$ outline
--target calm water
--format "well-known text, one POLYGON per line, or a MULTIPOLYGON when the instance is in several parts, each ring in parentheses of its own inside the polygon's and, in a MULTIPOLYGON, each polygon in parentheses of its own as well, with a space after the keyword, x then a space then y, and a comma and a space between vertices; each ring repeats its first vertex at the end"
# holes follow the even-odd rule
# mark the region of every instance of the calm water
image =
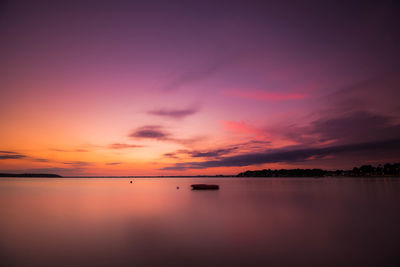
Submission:
POLYGON ((248 178, 220 178, 134 179, 131 185, 128 179, 75 179, 1 178, 0 183, 0 259, 3 266, 196 266, 303 265, 393 265, 400 263, 400 181, 396 179, 348 179, 276 178, 272 179, 248 178), (218 191, 190 191, 190 185, 194 183, 216 183, 222 188, 218 191))

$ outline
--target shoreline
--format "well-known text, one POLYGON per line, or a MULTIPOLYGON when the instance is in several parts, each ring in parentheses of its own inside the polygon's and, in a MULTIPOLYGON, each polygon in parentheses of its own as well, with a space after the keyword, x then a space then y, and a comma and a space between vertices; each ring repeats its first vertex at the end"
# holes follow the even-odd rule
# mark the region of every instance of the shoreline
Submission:
POLYGON ((153 179, 162 178, 167 178, 165 179, 172 178, 220 178, 222 179, 227 178, 248 179, 246 178, 261 179, 268 179, 281 178, 285 179, 296 178, 324 179, 332 179, 330 178, 345 179, 353 178, 360 179, 374 179, 383 178, 381 179, 390 178, 400 178, 400 176, 395 175, 387 176, 275 176, 277 177, 269 176, 264 177, 260 176, 61 176, 57 177, 47 176, 17 176, 0 176, 0 179, 5 178, 37 178, 60 179, 93 179, 91 178, 98 179, 108 179, 112 178, 119 179, 119 178, 126 179, 140 179, 155 178, 153 179))

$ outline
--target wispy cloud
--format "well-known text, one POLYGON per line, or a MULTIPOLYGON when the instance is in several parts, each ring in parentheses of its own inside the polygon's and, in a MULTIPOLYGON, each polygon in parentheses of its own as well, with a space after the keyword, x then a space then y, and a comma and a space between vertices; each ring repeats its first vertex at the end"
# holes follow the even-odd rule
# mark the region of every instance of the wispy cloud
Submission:
POLYGON ((49 159, 39 158, 32 158, 33 161, 38 162, 50 162, 50 160, 49 159))
POLYGON ((148 125, 139 128, 130 134, 129 133, 129 137, 133 138, 146 139, 163 140, 167 140, 170 138, 170 134, 164 131, 165 130, 161 127, 163 126, 155 125, 148 125))
POLYGON ((42 162, 40 163, 50 162, 50 160, 48 159, 42 158, 38 158, 16 152, 12 151, 0 151, 0 160, 16 159, 20 159, 29 160, 35 162, 42 162))
POLYGON ((327 110, 327 112, 334 113, 345 113, 358 111, 373 112, 382 112, 392 114, 398 114, 398 100, 400 97, 399 82, 400 84, 400 73, 397 71, 386 73, 343 87, 324 97, 321 101, 327 110))
POLYGON ((400 125, 394 123, 395 118, 387 116, 365 112, 354 112, 343 116, 323 117, 313 122, 308 130, 307 134, 312 134, 317 136, 318 140, 322 141, 331 140, 337 140, 340 142, 347 142, 379 140, 391 139, 400 136, 400 125))
POLYGON ((56 148, 52 148, 48 150, 59 152, 89 152, 89 150, 85 149, 62 149, 56 148))
POLYGON ((225 129, 238 133, 243 134, 261 134, 265 135, 265 130, 260 129, 251 125, 247 122, 243 121, 222 121, 222 123, 225 129))
POLYGON ((228 54, 224 55, 220 53, 220 54, 216 55, 212 60, 207 63, 189 68, 188 68, 183 71, 178 75, 177 75, 169 82, 164 86, 164 90, 170 91, 171 90, 176 90, 184 86, 201 81, 215 74, 219 71, 233 64, 238 58, 242 57, 241 53, 228 54))
POLYGON ((127 136, 133 139, 142 139, 162 141, 169 142, 178 143, 184 145, 191 145, 204 138, 200 137, 182 139, 184 138, 177 138, 167 131, 160 125, 146 125, 148 126, 144 126, 140 127, 134 131, 130 134, 127 136))
POLYGON ((27 156, 23 154, 17 153, 19 152, 9 151, 0 151, 0 160, 15 159, 23 159, 27 158, 27 156))
POLYGON ((105 164, 110 166, 119 165, 122 163, 120 162, 108 162, 110 163, 105 163, 105 164))
POLYGON ((213 158, 228 154, 238 149, 238 147, 232 147, 230 148, 218 149, 206 151, 196 151, 198 150, 190 151, 189 153, 191 157, 198 158, 213 158))
POLYGON ((299 143, 304 145, 320 142, 334 142, 340 144, 359 142, 365 142, 394 139, 400 136, 400 116, 397 109, 399 92, 397 84, 400 80, 398 76, 394 77, 390 76, 378 77, 350 85, 326 96, 319 100, 319 106, 314 110, 312 115, 317 118, 305 125, 294 124, 280 129, 268 129, 274 134, 286 137, 299 143))
POLYGON ((223 156, 241 153, 241 152, 256 151, 265 150, 269 146, 271 142, 269 141, 255 140, 250 141, 241 143, 237 143, 223 147, 213 149, 193 150, 183 149, 177 150, 173 152, 163 154, 164 157, 178 159, 183 157, 184 158, 190 157, 193 158, 205 158, 209 159, 214 158, 214 159, 219 158, 223 156))
POLYGON ((89 162, 79 161, 70 161, 66 162, 62 162, 63 164, 70 165, 74 167, 84 167, 93 165, 93 164, 89 162))
POLYGON ((207 150, 190 150, 184 149, 182 150, 178 150, 174 152, 168 153, 163 154, 164 157, 177 159, 181 156, 196 158, 215 158, 232 153, 233 152, 239 148, 240 147, 229 147, 227 148, 223 148, 207 150))
POLYGON ((226 157, 219 159, 200 162, 191 162, 177 163, 173 165, 162 168, 162 170, 174 170, 197 169, 201 169, 215 167, 236 167, 247 166, 270 163, 286 163, 303 162, 309 159, 316 159, 325 157, 329 155, 342 155, 342 154, 359 152, 368 153, 376 152, 378 150, 397 152, 400 148, 400 139, 393 139, 395 140, 378 141, 374 142, 358 143, 343 145, 330 146, 318 148, 286 148, 270 150, 263 153, 250 153, 226 157))
POLYGON ((246 99, 262 101, 278 101, 295 100, 305 99, 308 96, 302 93, 296 93, 274 92, 270 92, 259 90, 245 90, 231 89, 233 90, 229 90, 223 91, 223 94, 232 97, 246 99))
POLYGON ((194 114, 198 112, 198 108, 191 107, 193 108, 181 109, 157 109, 148 111, 148 114, 165 117, 168 117, 176 119, 181 119, 194 114))
POLYGON ((89 152, 89 150, 85 149, 75 149, 74 152, 89 152))
POLYGON ((176 159, 179 158, 178 155, 179 154, 175 152, 171 152, 169 153, 165 153, 164 152, 163 157, 176 159))
POLYGON ((122 149, 137 148, 144 147, 141 145, 130 144, 122 143, 112 143, 114 144, 110 144, 109 147, 111 149, 122 149))

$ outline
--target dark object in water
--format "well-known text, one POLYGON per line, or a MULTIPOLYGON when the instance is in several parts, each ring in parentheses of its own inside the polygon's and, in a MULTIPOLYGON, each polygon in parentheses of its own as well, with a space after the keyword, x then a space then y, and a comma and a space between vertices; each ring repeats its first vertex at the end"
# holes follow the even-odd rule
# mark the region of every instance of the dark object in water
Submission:
POLYGON ((176 189, 179 189, 179 186, 177 186, 176 189))
POLYGON ((217 190, 219 189, 219 185, 203 184, 193 184, 192 186, 191 184, 192 190, 217 190))
POLYGON ((132 181, 129 182, 132 183, 132 181))

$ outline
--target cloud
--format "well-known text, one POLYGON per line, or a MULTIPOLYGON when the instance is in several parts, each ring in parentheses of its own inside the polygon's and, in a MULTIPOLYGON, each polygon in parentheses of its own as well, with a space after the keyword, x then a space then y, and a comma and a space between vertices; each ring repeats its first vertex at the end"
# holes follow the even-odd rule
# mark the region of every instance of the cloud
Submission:
POLYGON ((50 162, 50 160, 49 159, 39 158, 32 158, 33 161, 38 162, 50 162))
POLYGON ((179 158, 177 155, 177 153, 171 153, 173 152, 169 153, 165 153, 164 152, 163 157, 169 158, 173 158, 175 159, 179 158))
POLYGON ((235 167, 246 166, 270 163, 279 163, 283 162, 286 163, 303 162, 311 158, 317 159, 318 158, 322 158, 329 155, 335 155, 358 152, 369 153, 373 153, 377 151, 390 151, 398 154, 400 147, 400 139, 391 140, 341 145, 331 146, 319 148, 300 148, 294 149, 286 148, 270 150, 263 153, 250 153, 228 157, 223 158, 216 160, 212 160, 201 162, 175 163, 175 165, 162 168, 162 170, 174 170, 197 169, 201 169, 213 167, 235 167))
POLYGON ((400 136, 400 125, 395 124, 395 118, 379 114, 375 114, 359 111, 361 112, 355 112, 338 117, 326 118, 321 118, 311 123, 310 129, 305 133, 316 135, 320 141, 335 140, 346 143, 348 142, 382 140, 394 138, 400 136))
POLYGON ((71 152, 63 149, 52 148, 48 150, 59 152, 71 152))
POLYGON ((393 72, 388 72, 350 85, 339 89, 323 98, 322 100, 328 113, 337 113, 342 114, 350 112, 361 111, 369 112, 373 113, 398 114, 398 101, 396 100, 400 98, 399 82, 400 84, 400 73, 397 71, 393 72))
MULTIPOLYGON (((163 170, 173 170, 200 169, 216 167, 235 167, 274 163, 294 163, 315 164, 322 160, 327 160, 334 164, 341 162, 345 164, 356 161, 361 162, 371 160, 399 159, 400 154, 400 122, 399 105, 397 100, 399 95, 398 84, 400 76, 389 74, 349 86, 318 100, 310 121, 306 124, 292 124, 268 127, 255 128, 244 122, 223 122, 225 128, 236 132, 263 136, 263 139, 278 137, 283 140, 287 139, 298 145, 266 150, 268 144, 253 144, 251 149, 241 146, 231 154, 224 154, 212 153, 224 148, 202 151, 191 150, 180 153, 174 152, 170 157, 178 157, 181 153, 192 157, 192 162, 179 162, 173 165, 163 168, 163 170), (196 155, 199 161, 195 161, 196 155)), ((271 94, 263 92, 251 92, 239 92, 238 97, 272 101, 293 100, 302 98, 307 96, 296 94, 271 94)))
POLYGON ((89 152, 89 150, 85 149, 75 149, 74 152, 89 152))
POLYGON ((115 165, 119 165, 122 163, 120 162, 108 162, 110 163, 105 163, 105 165, 114 166, 115 165))
POLYGON ((389 72, 348 85, 337 90, 323 97, 318 98, 313 111, 307 116, 314 119, 307 124, 295 124, 276 127, 269 127, 267 131, 276 136, 283 137, 302 145, 315 145, 319 143, 344 144, 359 142, 370 142, 380 140, 385 140, 394 139, 400 136, 400 117, 398 100, 400 96, 400 91, 397 86, 400 82, 400 76, 398 72, 389 72))
POLYGON ((71 161, 67 162, 62 162, 62 163, 67 165, 71 165, 75 167, 82 167, 89 166, 93 165, 93 164, 89 162, 79 161, 71 161))
POLYGON ((89 152, 89 150, 85 149, 64 149, 52 148, 48 150, 59 152, 89 152))
POLYGON ((222 123, 225 129, 238 133, 243 134, 264 134, 265 136, 265 131, 255 127, 246 122, 242 121, 222 121, 222 123))
POLYGON ((128 135, 130 138, 137 139, 145 139, 161 141, 178 143, 184 145, 192 145, 198 141, 204 139, 201 137, 199 137, 184 139, 173 137, 169 132, 165 131, 163 127, 159 125, 148 125, 139 128, 135 130, 135 131, 128 135))
POLYGON ((234 89, 232 90, 223 91, 223 95, 224 94, 231 97, 246 99, 262 101, 279 101, 294 100, 298 100, 303 99, 307 97, 307 95, 300 93, 292 93, 272 92, 268 92, 260 90, 240 90, 234 89))
POLYGON ((138 148, 143 147, 142 145, 138 145, 122 143, 112 143, 114 144, 110 144, 109 147, 111 149, 123 149, 134 148, 138 148))
POLYGON ((19 153, 18 152, 8 151, 0 151, 0 160, 15 159, 23 159, 27 158, 27 156, 19 153))
POLYGON ((220 54, 213 58, 213 60, 201 66, 198 66, 194 68, 186 70, 179 75, 174 78, 164 86, 164 90, 170 91, 171 90, 176 90, 186 85, 198 82, 209 77, 213 75, 222 69, 232 64, 239 58, 243 56, 238 53, 227 55, 223 56, 220 54))
POLYGON ((323 114, 317 119, 311 122, 307 125, 291 125, 275 129, 268 129, 272 134, 284 137, 290 140, 303 145, 315 145, 319 143, 333 143, 342 144, 358 142, 368 142, 372 141, 394 139, 400 136, 400 125, 395 117, 380 114, 376 114, 364 111, 355 111, 343 114, 329 113, 323 114))
POLYGON ((271 144, 271 141, 263 140, 251 140, 251 141, 239 144, 237 145, 251 145, 262 144, 267 145, 271 144))
POLYGON ((194 114, 198 112, 198 109, 196 108, 188 108, 186 109, 159 109, 148 111, 148 114, 160 116, 164 117, 168 117, 176 119, 181 119, 194 114))
POLYGON ((215 149, 203 150, 195 150, 181 149, 174 152, 167 153, 163 154, 164 157, 169 158, 179 159, 182 154, 185 158, 188 156, 192 158, 218 158, 222 156, 231 154, 236 153, 236 154, 245 151, 259 151, 260 149, 265 150, 269 146, 271 142, 270 141, 254 140, 250 141, 236 144, 220 148, 215 149))
POLYGON ((188 154, 192 157, 199 157, 204 158, 213 157, 217 157, 228 154, 238 149, 238 147, 233 147, 231 148, 219 149, 207 151, 196 151, 196 150, 188 152, 188 154))
POLYGON ((182 155, 189 156, 193 158, 213 158, 220 157, 220 156, 228 154, 238 149, 240 147, 230 147, 228 148, 223 148, 211 150, 202 151, 196 150, 178 150, 174 152, 168 153, 163 154, 164 157, 171 158, 179 158, 178 154, 179 155, 182 155))
POLYGON ((170 134, 164 131, 161 126, 153 125, 148 125, 139 128, 135 131, 128 135, 130 136, 128 137, 135 138, 151 139, 158 140, 168 140, 170 136, 170 134))
POLYGON ((51 161, 49 159, 41 158, 37 158, 22 154, 17 152, 11 151, 0 151, 0 160, 15 159, 23 159, 30 160, 36 162, 47 162, 51 161))

